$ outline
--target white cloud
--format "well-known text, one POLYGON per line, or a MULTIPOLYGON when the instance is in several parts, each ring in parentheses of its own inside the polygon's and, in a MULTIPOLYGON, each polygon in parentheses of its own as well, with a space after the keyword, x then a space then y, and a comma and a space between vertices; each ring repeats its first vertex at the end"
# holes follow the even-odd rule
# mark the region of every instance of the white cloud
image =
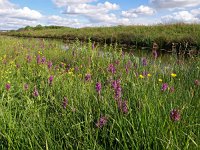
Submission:
POLYGON ((0 0, 0 9, 6 9, 15 7, 16 6, 7 0, 0 0))
POLYGON ((158 8, 177 8, 190 7, 194 7, 200 5, 200 0, 151 0, 151 3, 157 7, 158 8))
POLYGON ((103 13, 103 14, 107 13, 112 10, 118 10, 119 8, 120 7, 116 4, 113 4, 109 2, 104 2, 106 3, 101 4, 103 3, 98 3, 97 5, 93 5, 84 3, 85 4, 80 4, 68 6, 66 10, 62 13, 69 14, 78 14, 87 15, 103 13))
POLYGON ((42 18, 42 14, 37 11, 33 10, 29 9, 31 8, 25 7, 21 9, 12 8, 2 9, 0 7, 0 16, 8 17, 11 18, 15 18, 29 20, 38 20, 42 18))
POLYGON ((51 15, 53 16, 48 16, 46 21, 47 25, 51 25, 62 26, 75 27, 79 27, 81 25, 79 21, 77 20, 79 19, 73 19, 65 18, 55 15, 51 15))
POLYGON ((153 9, 153 8, 146 6, 143 5, 139 6, 139 7, 135 9, 131 9, 127 11, 122 11, 122 16, 124 17, 131 18, 135 18, 139 16, 137 15, 151 15, 155 14, 156 10, 153 9))
POLYGON ((200 22, 200 18, 196 16, 198 15, 194 14, 194 10, 192 14, 192 11, 178 11, 180 12, 176 12, 171 15, 168 15, 161 17, 162 22, 167 23, 181 22, 188 23, 198 23, 200 22))
POLYGON ((54 4, 58 7, 62 7, 74 5, 88 3, 96 1, 97 0, 52 0, 54 4))

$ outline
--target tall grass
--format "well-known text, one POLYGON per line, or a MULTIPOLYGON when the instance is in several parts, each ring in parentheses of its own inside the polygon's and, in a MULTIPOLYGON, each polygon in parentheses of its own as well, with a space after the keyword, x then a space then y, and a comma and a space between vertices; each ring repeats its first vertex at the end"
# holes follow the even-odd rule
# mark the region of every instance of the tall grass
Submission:
POLYGON ((123 52, 114 47, 105 46, 101 51, 98 46, 94 47, 91 42, 83 44, 77 41, 73 43, 67 51, 61 49, 61 43, 47 40, 29 39, 18 39, 7 37, 0 37, 0 60, 1 67, 0 74, 1 78, 0 83, 0 149, 92 149, 182 149, 199 149, 200 141, 200 121, 199 117, 200 111, 200 88, 199 84, 200 76, 200 62, 199 58, 192 58, 186 65, 184 61, 178 61, 175 57, 171 56, 168 64, 163 64, 160 58, 155 59, 150 56, 145 58, 138 58, 133 55, 123 52), (173 109, 177 109, 179 117, 175 120, 170 117, 170 113, 173 109), (118 80, 118 88, 113 88, 113 82, 118 80), (168 87, 164 90, 162 90, 163 83, 167 83, 168 87), (97 89, 97 82, 101 84, 101 88, 97 89), (86 78, 87 75, 91 75, 91 78, 86 78), (54 80, 49 80, 51 75, 54 80), (146 59, 147 64, 143 63, 146 59))
POLYGON ((200 43, 200 24, 184 24, 179 23, 179 24, 154 25, 152 26, 125 26, 105 27, 81 28, 79 29, 63 27, 40 27, 20 29, 19 31, 15 31, 6 33, 6 34, 10 35, 30 37, 54 38, 70 40, 77 39, 86 41, 89 37, 93 41, 105 43, 113 43, 117 42, 118 43, 136 45, 137 47, 142 46, 146 46, 151 47, 153 42, 159 43, 159 48, 163 48, 167 49, 167 50, 171 48, 171 43, 181 42, 184 46, 184 43, 188 42, 192 45, 199 47, 200 43))

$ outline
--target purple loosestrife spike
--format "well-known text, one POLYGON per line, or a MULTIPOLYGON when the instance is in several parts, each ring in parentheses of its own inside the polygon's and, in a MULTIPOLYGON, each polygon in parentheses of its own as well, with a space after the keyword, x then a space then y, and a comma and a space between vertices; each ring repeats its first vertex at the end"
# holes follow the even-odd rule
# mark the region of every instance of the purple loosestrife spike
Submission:
POLYGON ((142 58, 142 64, 143 66, 147 66, 147 59, 146 58, 142 58))
POLYGON ((181 117, 179 110, 175 109, 174 109, 170 111, 170 117, 172 121, 179 121, 181 117))
POLYGON ((148 73, 147 71, 143 71, 142 75, 146 77, 147 77, 148 73))
POLYGON ((68 100, 65 96, 64 98, 63 103, 63 107, 65 110, 68 104, 68 100))
POLYGON ((128 112, 128 108, 127 101, 123 101, 122 104, 122 112, 125 114, 129 113, 128 112))
POLYGON ((96 90, 99 95, 100 95, 100 92, 102 87, 100 82, 97 82, 96 85, 96 90))
POLYGON ((110 64, 108 68, 108 71, 112 73, 113 75, 116 71, 116 69, 113 64, 110 64))
POLYGON ((200 81, 199 80, 195 80, 194 82, 196 86, 200 86, 200 81))
POLYGON ((85 79, 85 81, 90 81, 91 79, 91 74, 86 74, 85 79))
POLYGON ((51 61, 49 61, 47 65, 48 65, 48 69, 51 69, 53 65, 51 61))
POLYGON ((41 61, 43 65, 46 61, 46 58, 43 56, 41 61))
POLYGON ((9 91, 11 87, 11 86, 8 82, 5 87, 7 91, 9 91))
POLYGON ((108 123, 108 118, 106 117, 102 117, 97 121, 96 126, 96 127, 101 128, 106 125, 107 121, 108 123))
POLYGON ((33 95, 34 97, 38 97, 39 95, 39 93, 36 87, 34 87, 33 95))
POLYGON ((30 63, 32 59, 30 55, 28 55, 27 58, 27 62, 30 63))
POLYGON ((54 77, 51 75, 48 80, 50 86, 51 84, 52 86, 53 79, 54 77))
POLYGON ((24 84, 24 90, 27 91, 28 89, 28 84, 26 84, 28 83, 24 84))
POLYGON ((160 90, 165 91, 166 91, 168 87, 168 84, 167 83, 163 83, 162 85, 162 89, 160 90))
POLYGON ((153 54, 154 59, 157 59, 158 55, 156 49, 155 51, 154 49, 153 54))
POLYGON ((37 64, 40 64, 41 62, 41 58, 39 54, 37 57, 37 64))

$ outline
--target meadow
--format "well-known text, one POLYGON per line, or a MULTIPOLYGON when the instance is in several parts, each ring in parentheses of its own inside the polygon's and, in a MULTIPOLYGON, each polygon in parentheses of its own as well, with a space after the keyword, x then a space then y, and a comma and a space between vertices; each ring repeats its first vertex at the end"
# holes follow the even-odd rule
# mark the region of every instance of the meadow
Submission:
POLYGON ((179 60, 175 54, 170 56, 167 63, 163 63, 161 58, 156 55, 150 55, 139 58, 130 53, 126 53, 114 46, 105 44, 103 48, 98 45, 91 42, 84 42, 74 41, 68 50, 61 49, 62 43, 57 41, 44 39, 34 39, 30 38, 26 39, 0 36, 0 66, 1 64, 0 77, 0 149, 48 149, 98 149, 96 150, 111 149, 160 149, 180 150, 187 149, 195 150, 200 149, 200 57, 194 57, 187 60, 179 60))
POLYGON ((51 26, 43 26, 39 25, 35 27, 28 26, 24 28, 19 29, 19 30, 6 33, 6 35, 21 37, 49 38, 68 40, 73 40, 78 39, 82 41, 87 41, 90 37, 90 40, 100 43, 108 43, 106 44, 114 43, 130 45, 133 45, 137 47, 152 47, 152 43, 155 42, 157 43, 160 49, 164 49, 169 50, 171 49, 171 43, 182 43, 182 47, 186 45, 186 43, 199 49, 200 45, 200 24, 190 24, 178 23, 176 24, 163 24, 148 26, 139 25, 137 26, 124 26, 102 27, 96 27, 74 28, 65 27, 51 26))

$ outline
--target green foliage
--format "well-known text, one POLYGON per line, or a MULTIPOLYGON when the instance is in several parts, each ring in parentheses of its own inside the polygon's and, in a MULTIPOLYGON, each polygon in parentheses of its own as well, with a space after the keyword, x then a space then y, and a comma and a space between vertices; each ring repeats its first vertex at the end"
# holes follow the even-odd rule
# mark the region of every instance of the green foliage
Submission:
MULTIPOLYGON (((149 56, 145 56, 147 60, 147 66, 142 65, 142 59, 127 53, 124 54, 117 46, 109 46, 105 44, 103 47, 96 44, 93 46, 90 40, 86 43, 76 41, 69 45, 69 49, 59 41, 39 39, 25 39, 6 37, 0 37, 0 63, 1 67, 0 74, 0 149, 85 149, 160 149, 199 149, 200 143, 200 103, 199 99, 200 91, 200 86, 194 82, 200 79, 200 61, 199 57, 188 60, 178 60, 173 56, 169 56, 167 62, 163 62, 161 58, 154 59, 149 56), (111 85, 112 81, 119 79, 122 91, 121 98, 123 101, 127 101, 128 112, 124 113, 115 99, 115 91, 111 85), (170 118, 170 111, 173 109, 179 109, 181 117, 179 121, 173 121, 170 118), (107 122, 101 129, 96 126, 99 118, 104 116, 107 118, 107 122), (102 88, 99 95, 95 89, 97 82, 101 82, 102 88), (116 72, 112 74, 109 70, 110 64, 114 65, 116 72), (163 83, 167 83, 169 87, 164 91, 161 90, 163 83), (68 103, 66 103, 66 108, 63 107, 64 97, 68 98, 68 103), (87 74, 91 74, 91 79, 86 81, 85 77, 87 74), (34 89, 38 90, 39 96, 34 96, 34 89), (49 77, 53 76, 52 84, 50 84, 49 77), (53 66, 48 68, 49 62, 52 62, 53 66), (10 88, 6 89, 6 84, 10 84, 10 88), (23 85, 28 84, 27 90, 23 85), (174 87, 174 92, 169 90, 174 87), (146 77, 144 72, 147 72, 146 77)), ((32 35, 44 31, 24 32, 23 30, 23 34, 29 33, 32 35)), ((123 26, 114 28, 123 30, 123 26)), ((102 27, 97 30, 103 31, 102 27)))

